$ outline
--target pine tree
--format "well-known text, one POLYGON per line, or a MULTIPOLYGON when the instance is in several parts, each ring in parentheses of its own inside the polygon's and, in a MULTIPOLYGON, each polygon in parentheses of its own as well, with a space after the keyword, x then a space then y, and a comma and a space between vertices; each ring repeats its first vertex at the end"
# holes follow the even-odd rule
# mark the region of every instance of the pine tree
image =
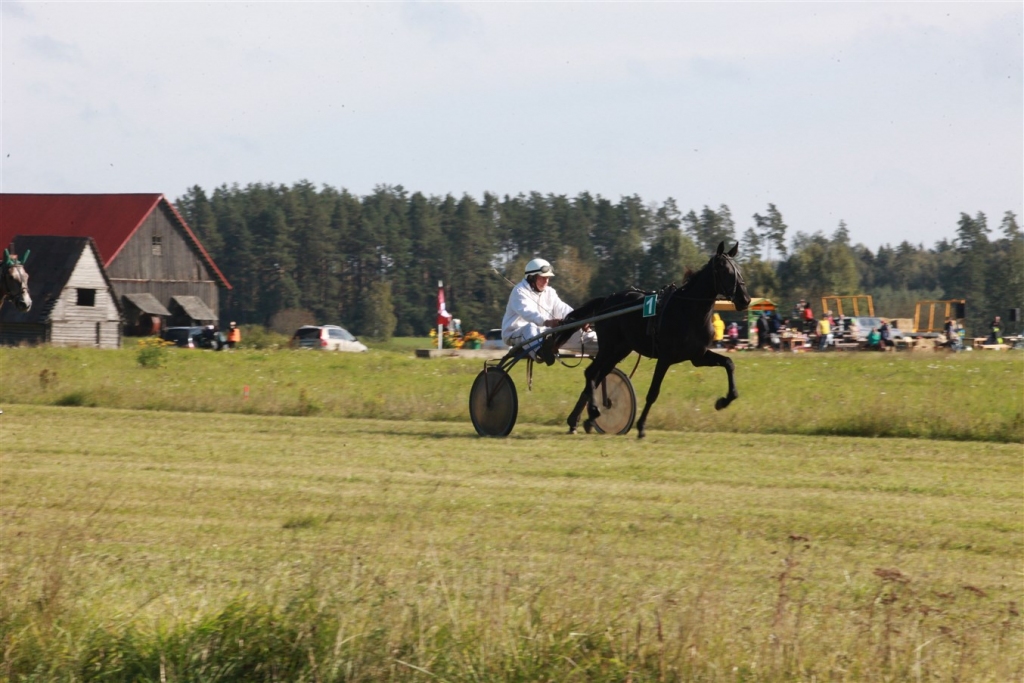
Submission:
POLYGON ((682 284, 687 267, 698 268, 701 264, 701 255, 692 239, 682 232, 682 217, 674 198, 668 198, 664 204, 653 213, 653 239, 644 259, 639 285, 652 290, 671 283, 682 284))
POLYGON ((175 201, 175 207, 195 233, 206 250, 216 262, 223 251, 223 240, 218 230, 215 215, 211 204, 202 188, 197 185, 188 189, 185 194, 175 201))
POLYGON ((954 278, 947 293, 947 298, 963 298, 967 300, 967 327, 970 334, 979 334, 984 332, 990 311, 986 295, 987 268, 990 248, 986 215, 979 211, 974 218, 965 213, 961 213, 957 233, 957 251, 960 257, 959 263, 954 270, 954 278))
POLYGON ((374 339, 385 342, 389 341, 392 337, 397 324, 397 318, 395 314, 390 283, 384 280, 378 280, 371 285, 367 294, 367 301, 363 332, 374 339))
POLYGON ((766 216, 754 214, 753 218, 763 242, 768 249, 765 258, 768 262, 773 260, 772 249, 779 259, 785 259, 787 255, 785 236, 788 228, 775 204, 769 203, 766 216))
POLYGON ((1007 211, 1004 215, 1000 228, 1003 236, 992 244, 990 260, 987 294, 993 313, 1002 315, 1006 323, 1012 327, 1006 326, 1007 332, 1021 332, 1021 322, 1009 323, 1007 314, 1009 309, 1024 307, 1024 236, 1013 212, 1007 211))
POLYGON ((237 185, 230 191, 225 185, 215 190, 211 202, 216 218, 218 232, 223 238, 223 251, 218 262, 223 271, 231 274, 229 280, 234 288, 227 293, 227 305, 223 307, 222 317, 241 323, 262 322, 257 309, 258 295, 258 266, 252 250, 252 238, 242 212, 243 202, 239 199, 237 185))
POLYGON ((706 205, 699 216, 692 210, 681 220, 686 230, 692 237, 700 250, 707 254, 713 254, 721 242, 726 242, 728 249, 735 240, 735 224, 732 218, 730 209, 723 203, 716 212, 706 205))

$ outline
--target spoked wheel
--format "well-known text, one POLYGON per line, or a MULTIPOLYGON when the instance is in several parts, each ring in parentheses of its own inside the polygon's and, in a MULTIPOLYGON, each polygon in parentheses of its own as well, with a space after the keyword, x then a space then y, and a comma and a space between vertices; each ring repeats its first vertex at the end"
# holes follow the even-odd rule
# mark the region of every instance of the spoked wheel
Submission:
POLYGON ((495 368, 487 368, 478 374, 472 386, 469 401, 470 417, 479 436, 492 437, 503 437, 510 434, 516 422, 518 409, 518 401, 516 389, 511 377, 505 371, 495 368))
POLYGON ((594 398, 600 410, 600 416, 592 422, 594 427, 599 433, 610 434, 627 434, 632 427, 636 411, 636 398, 634 389, 628 376, 616 367, 606 377, 594 392, 594 398))

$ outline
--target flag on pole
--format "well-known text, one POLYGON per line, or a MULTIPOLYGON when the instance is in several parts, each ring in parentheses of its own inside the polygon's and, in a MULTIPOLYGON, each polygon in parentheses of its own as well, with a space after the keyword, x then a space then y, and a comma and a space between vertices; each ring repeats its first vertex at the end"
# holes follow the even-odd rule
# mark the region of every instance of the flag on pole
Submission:
POLYGON ((453 316, 449 313, 446 310, 445 300, 443 286, 443 281, 438 281, 438 311, 437 324, 440 326, 446 326, 451 320, 453 316))

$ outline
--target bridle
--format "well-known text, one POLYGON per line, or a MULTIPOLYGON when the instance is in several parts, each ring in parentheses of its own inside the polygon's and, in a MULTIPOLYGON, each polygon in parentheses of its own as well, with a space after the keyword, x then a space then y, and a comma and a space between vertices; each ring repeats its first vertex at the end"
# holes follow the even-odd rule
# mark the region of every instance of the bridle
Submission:
POLYGON ((24 259, 20 260, 15 256, 11 256, 5 249, 4 258, 0 266, 1 271, 0 278, 0 286, 2 290, 0 294, 0 303, 9 296, 20 310, 27 311, 31 308, 31 299, 28 292, 28 275, 23 264, 29 254, 26 252, 24 259))
MULTIPOLYGON (((734 278, 733 287, 732 292, 728 295, 730 302, 734 299, 738 288, 742 286, 746 288, 738 267, 734 260, 727 254, 723 253, 713 256, 714 259, 722 258, 730 268, 734 278)), ((716 296, 719 294, 718 279, 718 268, 716 263, 712 268, 712 273, 713 285, 716 296)))

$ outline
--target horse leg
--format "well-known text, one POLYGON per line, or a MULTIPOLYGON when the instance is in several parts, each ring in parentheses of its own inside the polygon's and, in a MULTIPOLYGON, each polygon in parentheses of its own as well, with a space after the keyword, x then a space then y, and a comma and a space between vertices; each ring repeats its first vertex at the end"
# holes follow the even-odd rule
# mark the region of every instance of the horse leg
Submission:
MULTIPOLYGON (((592 403, 592 394, 594 385, 592 381, 593 374, 596 370, 597 358, 584 370, 585 378, 585 387, 572 411, 566 421, 569 428, 569 434, 573 434, 577 433, 578 422, 584 407, 592 403)), ((588 434, 591 429, 587 428, 588 434)))
POLYGON ((584 429, 589 434, 593 429, 593 421, 600 416, 600 410, 596 403, 594 398, 597 388, 602 380, 621 359, 614 355, 607 355, 603 358, 599 356, 585 369, 586 384, 584 389, 581 393, 577 403, 567 420, 570 435, 576 433, 579 418, 585 405, 588 412, 588 417, 584 422, 584 429))
POLYGON ((593 430, 595 421, 601 416, 601 408, 596 399, 600 385, 616 366, 632 351, 630 347, 626 346, 610 352, 602 359, 600 364, 589 377, 589 401, 587 405, 588 413, 588 419, 584 421, 584 428, 589 435, 593 430))
POLYGON ((568 434, 576 434, 580 415, 581 415, 583 408, 589 401, 590 384, 587 380, 585 388, 581 393, 577 403, 568 417, 566 421, 569 428, 568 434))
POLYGON ((638 433, 638 438, 644 438, 645 434, 645 425, 649 410, 657 399, 660 392, 660 388, 667 370, 672 363, 664 358, 659 358, 657 362, 651 384, 646 397, 646 402, 636 426, 638 433))
POLYGON ((736 388, 734 378, 734 361, 730 358, 707 350, 702 357, 691 361, 695 367, 706 367, 717 366, 724 367, 727 373, 728 385, 728 391, 727 395, 716 400, 715 406, 716 410, 721 410, 729 406, 732 401, 739 397, 736 388))

